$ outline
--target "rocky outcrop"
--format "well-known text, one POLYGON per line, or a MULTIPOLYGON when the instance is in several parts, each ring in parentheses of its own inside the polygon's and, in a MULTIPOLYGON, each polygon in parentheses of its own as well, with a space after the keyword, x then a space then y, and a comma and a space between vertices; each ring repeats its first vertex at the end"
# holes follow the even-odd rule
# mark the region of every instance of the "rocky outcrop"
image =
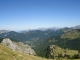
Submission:
POLYGON ((46 57, 50 58, 54 58, 54 55, 55 45, 50 45, 46 50, 46 57))
POLYGON ((65 49, 60 47, 56 45, 50 45, 46 50, 46 57, 49 58, 66 58, 64 57, 68 58, 72 58, 79 57, 79 53, 78 50, 72 50, 67 48, 65 49))
POLYGON ((35 55, 35 51, 27 44, 25 44, 21 42, 13 42, 8 38, 7 38, 3 39, 3 41, 1 43, 1 44, 10 48, 15 51, 15 50, 26 53, 31 55, 35 55))

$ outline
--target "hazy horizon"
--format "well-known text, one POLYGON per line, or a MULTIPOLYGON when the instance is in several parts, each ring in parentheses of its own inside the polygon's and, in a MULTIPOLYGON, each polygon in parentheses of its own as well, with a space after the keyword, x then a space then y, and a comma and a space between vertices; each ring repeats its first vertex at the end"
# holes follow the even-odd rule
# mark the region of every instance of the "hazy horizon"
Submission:
POLYGON ((38 30, 47 29, 45 30, 53 28, 54 29, 59 29, 66 28, 70 28, 78 26, 80 26, 80 25, 74 25, 76 26, 67 27, 69 26, 59 27, 54 26, 52 27, 43 27, 35 28, 23 29, 7 29, 3 28, 5 29, 0 29, 1 30, 6 30, 13 31, 17 31, 17 32, 21 31, 34 30, 38 30))
POLYGON ((63 27, 73 27, 77 25, 80 25, 80 0, 0 0, 0 30, 17 30, 15 31, 20 30, 25 30, 34 29, 43 28, 58 27, 62 28, 63 27))

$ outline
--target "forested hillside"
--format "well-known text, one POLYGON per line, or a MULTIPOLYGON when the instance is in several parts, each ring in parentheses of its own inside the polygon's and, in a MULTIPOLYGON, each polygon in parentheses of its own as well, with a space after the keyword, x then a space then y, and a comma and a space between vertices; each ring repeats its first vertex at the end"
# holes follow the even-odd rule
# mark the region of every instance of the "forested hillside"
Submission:
MULTIPOLYGON (((73 51, 78 51, 79 52, 80 51, 79 46, 80 48, 80 29, 73 29, 67 28, 63 28, 61 29, 56 31, 50 30, 43 31, 37 30, 27 32, 23 33, 20 33, 12 31, 7 33, 0 34, 1 40, 0 41, 2 41, 2 38, 9 38, 13 40, 11 41, 20 42, 21 41, 22 42, 26 44, 26 43, 30 45, 35 51, 38 56, 47 57, 47 55, 46 54, 50 52, 46 51, 49 47, 49 46, 54 45, 58 47, 60 47, 60 49, 62 49, 64 51, 67 49, 68 49, 67 52, 71 51, 75 52, 73 51)), ((58 49, 56 49, 54 50, 58 51, 58 49)), ((65 52, 62 53, 64 54, 65 52)), ((77 58, 79 58, 78 56, 77 58)), ((75 53, 74 54, 75 56, 75 53)))

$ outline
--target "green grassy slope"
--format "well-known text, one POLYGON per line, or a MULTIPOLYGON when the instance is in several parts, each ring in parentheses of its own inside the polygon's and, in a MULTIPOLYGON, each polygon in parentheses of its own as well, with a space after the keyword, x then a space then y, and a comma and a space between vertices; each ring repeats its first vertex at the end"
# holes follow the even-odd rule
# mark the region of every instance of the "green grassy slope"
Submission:
POLYGON ((64 39, 67 38, 71 40, 75 39, 80 38, 80 31, 76 30, 72 30, 72 31, 67 32, 60 37, 64 39))
MULTIPOLYGON (((57 59, 48 59, 36 56, 30 55, 16 51, 13 51, 7 47, 4 46, 0 44, 0 60, 72 60, 70 59, 68 59, 64 58, 66 59, 61 58, 57 59)), ((72 59, 74 60, 80 60, 78 59, 72 59)))
POLYGON ((60 36, 54 36, 48 39, 46 39, 42 41, 40 41, 40 42, 35 44, 36 48, 35 46, 34 49, 38 55, 45 57, 45 50, 48 46, 53 45, 53 44, 65 49, 67 49, 67 48, 71 50, 80 50, 80 30, 71 30, 69 31, 64 34, 60 36))
POLYGON ((7 47, 4 46, 0 44, 0 60, 49 60, 44 58, 43 58, 31 55, 30 55, 16 51, 13 51, 7 47))
POLYGON ((58 46, 54 45, 50 45, 47 49, 46 52, 46 56, 49 58, 74 58, 74 56, 79 54, 78 50, 76 50, 64 49, 58 46))

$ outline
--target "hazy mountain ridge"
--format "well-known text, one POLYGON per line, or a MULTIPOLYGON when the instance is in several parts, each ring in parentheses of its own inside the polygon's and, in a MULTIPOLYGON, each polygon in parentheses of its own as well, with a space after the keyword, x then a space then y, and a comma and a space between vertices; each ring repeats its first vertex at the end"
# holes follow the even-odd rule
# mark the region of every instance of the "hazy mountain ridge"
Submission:
POLYGON ((40 38, 37 40, 44 40, 46 38, 56 35, 56 34, 57 33, 52 30, 40 31, 42 30, 34 30, 36 31, 31 31, 23 33, 18 33, 14 31, 11 31, 7 33, 0 34, 0 37, 3 38, 10 38, 18 40, 24 42, 28 40, 28 41, 34 39, 32 38, 37 38, 35 39, 40 38))
POLYGON ((5 33, 11 32, 8 30, 0 30, 0 34, 5 33))
POLYGON ((47 30, 51 30, 56 31, 62 28, 56 27, 52 27, 50 28, 39 28, 36 30, 46 31, 47 30))
POLYGON ((80 29, 80 25, 78 25, 74 27, 70 27, 73 29, 80 29))
POLYGON ((50 28, 44 28, 32 29, 19 31, 19 33, 25 33, 31 31, 39 30, 42 31, 51 30, 56 31, 62 28, 56 27, 52 27, 50 28))

